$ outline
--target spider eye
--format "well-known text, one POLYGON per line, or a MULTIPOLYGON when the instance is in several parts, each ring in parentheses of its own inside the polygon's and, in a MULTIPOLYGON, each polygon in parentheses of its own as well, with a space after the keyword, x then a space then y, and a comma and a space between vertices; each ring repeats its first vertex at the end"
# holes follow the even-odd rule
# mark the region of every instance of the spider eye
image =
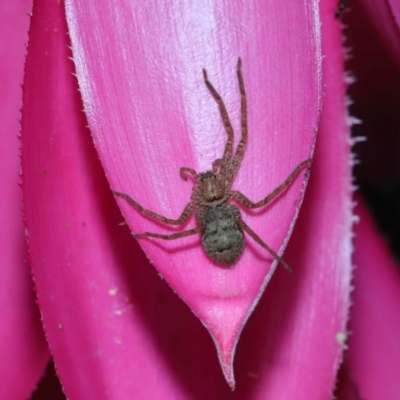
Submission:
POLYGON ((202 174, 201 173, 200 180, 203 182, 209 180, 211 178, 215 178, 215 174, 213 172, 209 171, 206 172, 202 174))

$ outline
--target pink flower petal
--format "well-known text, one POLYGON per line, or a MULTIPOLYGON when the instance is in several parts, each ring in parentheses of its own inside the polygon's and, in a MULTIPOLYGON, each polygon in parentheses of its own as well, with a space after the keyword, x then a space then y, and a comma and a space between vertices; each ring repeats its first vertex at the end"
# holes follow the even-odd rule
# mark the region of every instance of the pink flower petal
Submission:
POLYGON ((400 67, 400 0, 359 0, 359 3, 362 5, 372 24, 376 28, 383 40, 385 46, 389 49, 397 63, 400 67))
MULTIPOLYGON (((337 2, 321 2, 322 38, 324 61, 323 66, 324 102, 312 170, 305 200, 285 256, 289 263, 296 266, 294 275, 289 279, 279 272, 266 291, 254 314, 262 313, 263 317, 256 328, 267 337, 265 345, 257 348, 266 361, 263 373, 264 398, 279 399, 326 399, 331 398, 337 371, 342 355, 348 310, 351 274, 351 227, 352 223, 351 200, 351 168, 349 130, 345 104, 346 88, 343 70, 343 56, 339 24, 334 15, 337 2)), ((247 329, 254 329, 251 318, 242 338, 245 342, 247 329)))
MULTIPOLYGON (((68 46, 63 3, 36 1, 33 14, 24 90, 24 110, 22 122, 22 138, 23 186, 31 259, 46 331, 59 373, 68 397, 93 399, 128 398, 137 385, 137 378, 132 381, 131 376, 137 376, 149 366, 150 376, 163 376, 163 363, 154 362, 157 349, 148 350, 145 345, 151 342, 139 304, 132 305, 136 296, 144 295, 145 304, 148 285, 138 281, 132 271, 140 272, 158 282, 158 278, 149 267, 126 229, 117 225, 122 220, 94 152, 89 131, 85 127, 86 123, 78 93, 68 46)), ((151 305, 158 301, 154 291, 149 291, 151 305)), ((174 384, 166 378, 167 389, 174 384)), ((150 393, 154 389, 142 387, 150 393)))
POLYGON ((391 256, 386 243, 377 232, 365 206, 361 204, 357 207, 356 212, 360 217, 360 222, 356 227, 354 262, 356 266, 353 283, 354 287, 353 302, 349 327, 350 334, 348 344, 349 349, 345 356, 345 364, 352 382, 357 387, 360 398, 375 400, 381 399, 394 400, 400 398, 400 384, 397 373, 400 369, 400 349, 398 343, 398 339, 400 335, 400 278, 398 267, 391 256))
POLYGON ((0 185, 1 191, 0 214, 1 227, 0 236, 0 298, 2 323, 0 325, 0 398, 15 399, 28 398, 41 375, 49 358, 48 350, 41 326, 39 313, 35 303, 33 286, 27 261, 26 243, 22 218, 21 190, 18 184, 20 167, 18 134, 20 129, 19 122, 22 92, 21 87, 29 21, 30 1, 0 2, 0 56, 1 60, 0 73, 0 124, 1 128, 0 163, 0 185))
POLYGON ((397 24, 397 27, 400 27, 400 1, 398 0, 388 0, 388 2, 393 13, 393 15, 397 24))
MULTIPOLYGON (((320 83, 319 24, 315 2, 305 3, 228 2, 217 7, 211 3, 197 2, 181 3, 179 7, 174 3, 132 2, 119 8, 107 1, 79 1, 67 1, 67 13, 78 77, 86 111, 99 155, 113 189, 130 195, 147 208, 171 218, 177 218, 190 200, 192 184, 181 179, 178 171, 183 165, 201 172, 210 169, 213 161, 222 156, 226 137, 217 106, 204 84, 202 69, 207 68, 209 78, 225 100, 239 142, 240 97, 236 75, 237 58, 241 56, 249 106, 249 141, 244 160, 233 188, 241 191, 252 200, 260 200, 282 183, 296 166, 311 155, 320 104, 320 83)), ((243 255, 233 269, 221 268, 206 258, 198 235, 175 241, 141 240, 140 244, 161 274, 209 330, 216 344, 223 371, 230 385, 234 385, 232 365, 236 343, 246 321, 270 279, 277 264, 270 255, 248 237, 243 255)), ((281 253, 286 245, 298 211, 305 179, 303 170, 284 195, 268 207, 256 212, 242 210, 243 218, 265 241, 272 248, 281 253)), ((176 230, 157 224, 142 216, 125 201, 118 201, 129 224, 135 233, 146 231, 168 233, 194 228, 195 219, 176 230)))
POLYGON ((399 138, 400 122, 399 104, 400 100, 400 78, 399 69, 383 44, 381 39, 371 25, 371 21, 367 16, 361 4, 351 1, 351 11, 346 14, 345 20, 349 27, 345 29, 346 43, 350 48, 351 57, 345 62, 356 79, 356 83, 348 88, 352 102, 351 108, 353 115, 363 122, 353 127, 353 134, 367 137, 366 141, 355 146, 355 152, 361 163, 355 167, 355 173, 357 177, 357 184, 361 184, 369 192, 372 186, 381 185, 397 179, 400 154, 399 138))
POLYGON ((327 31, 332 33, 327 51, 327 89, 321 139, 317 143, 315 163, 310 182, 311 197, 306 200, 292 240, 285 256, 296 270, 292 277, 280 268, 245 329, 237 351, 236 373, 238 389, 232 394, 220 374, 211 341, 198 321, 157 275, 130 236, 127 228, 118 226, 121 219, 92 147, 81 108, 67 48, 62 4, 38 2, 34 12, 31 34, 23 124, 23 148, 24 194, 33 268, 46 331, 64 388, 69 398, 124 399, 128 398, 215 399, 233 398, 272 399, 292 398, 317 399, 330 397, 341 349, 336 335, 344 331, 350 276, 350 194, 349 152, 344 106, 345 86, 341 80, 342 58, 338 25, 333 17, 333 9, 326 11, 333 18, 325 23, 327 31))

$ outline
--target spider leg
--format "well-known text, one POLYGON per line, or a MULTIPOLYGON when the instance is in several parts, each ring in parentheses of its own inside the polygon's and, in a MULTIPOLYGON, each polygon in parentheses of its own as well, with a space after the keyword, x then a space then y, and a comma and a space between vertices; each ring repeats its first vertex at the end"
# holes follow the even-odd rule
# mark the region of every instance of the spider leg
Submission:
POLYGON ((185 231, 167 235, 148 232, 146 232, 138 234, 132 236, 136 238, 149 237, 157 238, 167 240, 172 240, 193 235, 202 231, 202 226, 197 226, 197 227, 190 230, 185 231))
POLYGON ((220 113, 228 138, 225 148, 224 153, 222 160, 223 166, 228 165, 231 159, 233 151, 233 147, 234 133, 227 111, 223 101, 219 94, 213 86, 208 79, 207 71, 204 68, 203 71, 204 81, 208 89, 218 105, 220 113))
POLYGON ((187 204, 182 213, 178 219, 170 219, 144 208, 138 203, 134 200, 128 195, 123 193, 112 191, 115 196, 123 198, 131 205, 144 215, 151 218, 169 225, 180 225, 184 223, 188 219, 192 213, 195 207, 195 205, 191 202, 187 204))
POLYGON ((223 160, 221 159, 217 159, 213 161, 212 166, 212 172, 215 174, 217 174, 218 170, 221 166, 221 164, 223 160))
POLYGON ((187 176, 186 178, 185 173, 187 173, 191 174, 194 179, 196 180, 198 179, 198 175, 195 170, 190 168, 185 167, 181 167, 183 168, 180 168, 180 175, 183 180, 187 181, 187 176))
POLYGON ((263 241, 243 220, 239 217, 235 219, 237 220, 236 221, 241 228, 246 232, 260 245, 272 255, 274 259, 280 263, 288 272, 292 273, 293 271, 287 263, 275 252, 265 243, 263 241))
POLYGON ((234 157, 232 161, 232 171, 231 169, 232 181, 235 176, 240 166, 242 160, 247 142, 248 135, 247 116, 247 101, 245 87, 241 69, 241 59, 239 57, 237 67, 237 73, 239 85, 241 96, 241 131, 242 137, 237 147, 234 157))
POLYGON ((306 159, 297 166, 287 178, 285 181, 266 197, 260 201, 255 203, 250 200, 244 195, 240 192, 236 191, 231 191, 231 199, 235 200, 246 207, 252 209, 261 207, 268 203, 287 189, 297 175, 305 166, 310 164, 312 160, 310 159, 306 159))

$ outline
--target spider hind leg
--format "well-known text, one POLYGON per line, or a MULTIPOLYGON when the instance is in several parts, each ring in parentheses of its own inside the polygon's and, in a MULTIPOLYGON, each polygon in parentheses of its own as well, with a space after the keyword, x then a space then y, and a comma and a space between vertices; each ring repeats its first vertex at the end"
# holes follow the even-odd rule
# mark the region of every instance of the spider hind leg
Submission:
POLYGON ((236 219, 236 221, 240 227, 254 239, 257 243, 271 254, 275 260, 283 266, 289 273, 293 273, 293 271, 289 265, 274 251, 248 226, 240 217, 236 219))

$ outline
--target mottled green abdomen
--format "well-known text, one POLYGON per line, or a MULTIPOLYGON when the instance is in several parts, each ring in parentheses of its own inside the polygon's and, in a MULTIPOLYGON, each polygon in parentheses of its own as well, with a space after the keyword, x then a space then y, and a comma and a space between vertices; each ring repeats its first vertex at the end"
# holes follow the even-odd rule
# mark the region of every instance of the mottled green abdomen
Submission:
POLYGON ((202 235, 202 244, 205 251, 209 257, 219 263, 232 266, 244 250, 244 236, 242 231, 236 222, 235 216, 240 216, 239 208, 229 205, 223 205, 221 206, 211 207, 197 212, 196 216, 199 224, 203 224, 204 228, 202 235))

